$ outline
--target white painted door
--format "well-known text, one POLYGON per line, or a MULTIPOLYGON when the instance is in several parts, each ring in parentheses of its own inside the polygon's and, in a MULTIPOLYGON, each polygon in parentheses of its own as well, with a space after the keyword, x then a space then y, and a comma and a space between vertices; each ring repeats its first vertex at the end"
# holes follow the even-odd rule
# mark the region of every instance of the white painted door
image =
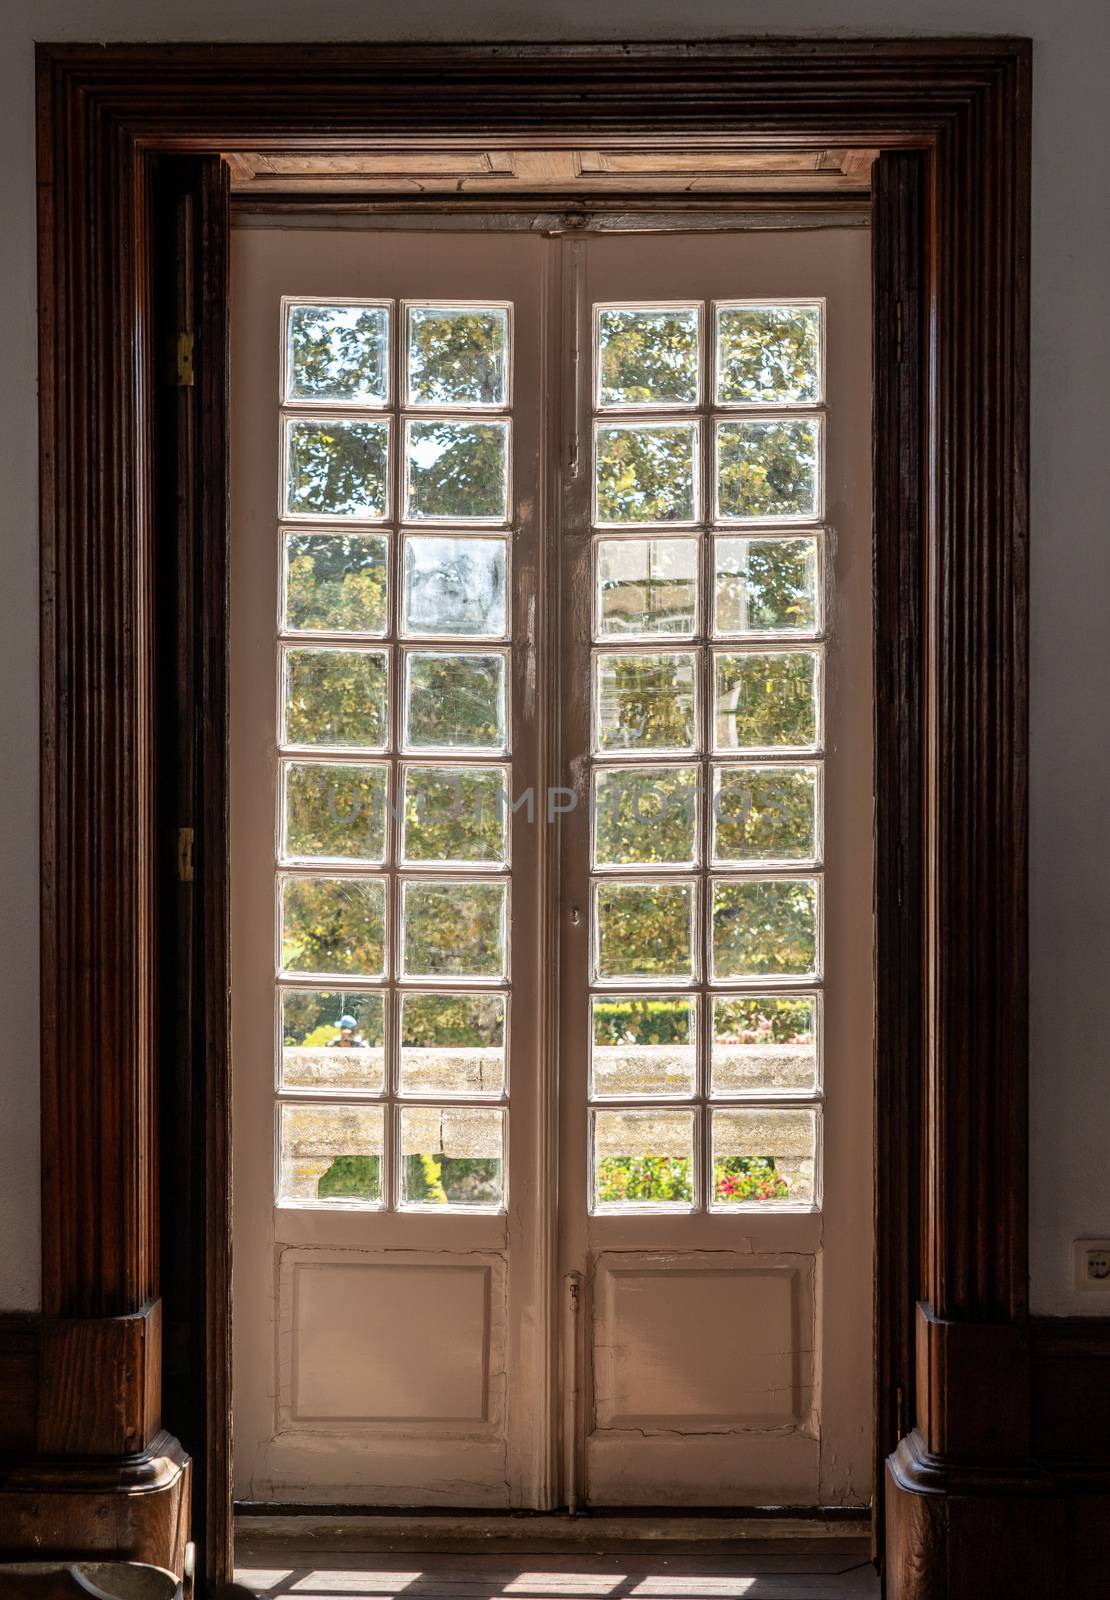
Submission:
POLYGON ((864 1503, 870 1494, 871 944, 867 238, 858 231, 549 240, 529 236, 246 228, 233 251, 232 733, 236 1495, 264 1501, 487 1507, 599 1504, 864 1503))

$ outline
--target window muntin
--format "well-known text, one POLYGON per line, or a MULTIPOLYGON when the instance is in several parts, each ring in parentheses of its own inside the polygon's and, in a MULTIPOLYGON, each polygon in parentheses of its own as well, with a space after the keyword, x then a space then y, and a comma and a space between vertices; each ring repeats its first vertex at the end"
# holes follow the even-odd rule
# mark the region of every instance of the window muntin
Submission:
POLYGON ((817 1209, 820 1204, 824 690, 824 303, 816 299, 595 306, 592 454, 593 594, 590 682, 589 1199, 593 1215, 757 1209, 817 1209), (671 342, 661 354, 651 348, 660 328, 671 342))
POLYGON ((278 1204, 359 1210, 497 1212, 506 1209, 510 1003, 511 667, 512 311, 505 303, 284 300, 279 516, 282 563, 277 609, 278 808, 275 861, 275 1173, 278 1204))

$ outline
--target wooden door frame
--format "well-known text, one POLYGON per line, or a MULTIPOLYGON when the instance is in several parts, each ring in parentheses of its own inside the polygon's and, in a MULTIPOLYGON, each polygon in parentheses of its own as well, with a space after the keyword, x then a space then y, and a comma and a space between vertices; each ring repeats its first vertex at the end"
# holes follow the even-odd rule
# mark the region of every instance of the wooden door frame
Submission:
POLYGON ((809 143, 875 146, 875 489, 878 1019, 878 1456, 885 1463, 888 1593, 923 1596, 981 1544, 1029 1582, 1055 1501, 1030 1455, 1027 1320, 1027 547, 1030 44, 994 38, 550 46, 48 45, 39 48, 43 832, 42 1012, 43 1312, 35 1338, 38 1409, 28 1445, 0 1471, 8 1547, 103 1543, 176 1566, 189 1516, 185 1435, 205 1459, 207 1572, 228 1563, 227 1436, 226 573, 226 193, 220 150, 357 149, 376 139, 721 136, 786 147, 809 143), (162 1427, 160 1280, 183 1274, 160 1220, 178 1204, 182 1171, 173 1093, 189 1102, 193 1239, 204 1269, 165 1346, 169 1366, 209 1400, 205 1425, 179 1400, 162 1427), (169 966, 193 972, 182 1019, 169 966), (164 382, 166 340, 182 365, 164 382), (74 1512, 108 1504, 98 1525, 74 1512))

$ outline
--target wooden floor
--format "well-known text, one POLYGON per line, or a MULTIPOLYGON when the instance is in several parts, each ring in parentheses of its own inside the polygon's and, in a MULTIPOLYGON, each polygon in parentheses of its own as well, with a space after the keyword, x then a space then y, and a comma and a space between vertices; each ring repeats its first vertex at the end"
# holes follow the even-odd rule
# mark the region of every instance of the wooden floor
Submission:
POLYGON ((237 1580, 267 1600, 334 1600, 361 1595, 370 1600, 773 1600, 875 1600, 880 1591, 865 1539, 835 1537, 753 1539, 729 1554, 654 1552, 618 1553, 467 1550, 463 1553, 326 1549, 241 1535, 237 1541, 237 1580))

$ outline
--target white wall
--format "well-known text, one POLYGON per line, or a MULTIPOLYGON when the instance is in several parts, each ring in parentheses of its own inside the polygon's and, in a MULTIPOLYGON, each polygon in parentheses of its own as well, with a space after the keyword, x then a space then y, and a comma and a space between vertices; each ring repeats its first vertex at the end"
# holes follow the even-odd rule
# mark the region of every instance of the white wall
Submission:
POLYGON ((297 0, 7 0, 0 15, 4 46, 0 77, 0 271, 4 364, 0 379, 0 575, 0 1013, 5 1020, 0 1089, 0 1308, 33 1308, 38 1302, 37 822, 36 515, 33 40, 523 39, 724 37, 749 33, 1013 33, 1035 38, 1032 536, 1032 1248, 1034 1309, 1046 1313, 1110 1313, 1110 1297, 1071 1290, 1071 1239, 1110 1231, 1110 1110, 1104 962, 1110 952, 1110 856, 1105 843, 1110 756, 1106 708, 1110 692, 1110 407, 1110 100, 1105 81, 1110 52, 1110 9, 1103 0, 576 0, 404 0, 297 0))

